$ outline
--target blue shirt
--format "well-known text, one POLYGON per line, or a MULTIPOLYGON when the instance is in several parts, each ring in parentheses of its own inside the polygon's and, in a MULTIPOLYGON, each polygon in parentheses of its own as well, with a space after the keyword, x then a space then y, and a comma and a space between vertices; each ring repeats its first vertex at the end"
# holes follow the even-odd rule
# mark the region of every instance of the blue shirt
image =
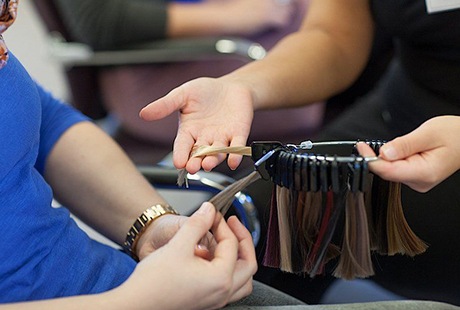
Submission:
POLYGON ((130 275, 136 263, 124 253, 90 239, 69 216, 69 211, 64 208, 53 208, 51 204, 53 196, 52 190, 43 177, 47 156, 60 136, 71 126, 87 119, 71 107, 56 100, 33 81, 16 58, 10 53, 10 59, 6 67, 0 70, 0 230, 2 234, 0 241, 0 302, 22 301, 101 292, 118 286, 130 275))

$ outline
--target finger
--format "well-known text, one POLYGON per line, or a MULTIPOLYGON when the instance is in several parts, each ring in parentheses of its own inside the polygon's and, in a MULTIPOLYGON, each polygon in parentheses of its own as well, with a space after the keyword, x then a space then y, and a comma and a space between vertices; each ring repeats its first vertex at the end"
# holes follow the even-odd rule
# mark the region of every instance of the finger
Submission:
POLYGON ((217 243, 214 254, 214 263, 221 264, 221 268, 225 269, 229 274, 233 274, 236 264, 238 257, 238 241, 236 237, 220 213, 218 213, 214 224, 211 230, 217 243))
MULTIPOLYGON (((370 170, 375 173, 387 180, 392 181, 400 181, 401 175, 396 173, 396 176, 394 172, 395 170, 395 166, 398 162, 389 162, 385 160, 380 158, 380 160, 374 162, 370 162, 369 165, 370 170)), ((363 142, 359 142, 356 147, 360 155, 366 157, 370 157, 375 156, 375 152, 373 150, 370 146, 363 142)))
POLYGON ((213 235, 210 233, 206 233, 208 234, 204 237, 202 239, 198 245, 195 251, 195 255, 199 256, 208 260, 212 260, 214 257, 214 253, 216 245, 216 242, 213 235))
MULTIPOLYGON (((201 165, 205 171, 210 171, 219 164, 223 162, 225 159, 227 155, 223 153, 220 154, 212 155, 205 156, 202 161, 201 165)), ((213 147, 226 147, 228 146, 228 142, 224 141, 214 141, 212 144, 213 147)))
POLYGON ((439 158, 445 158, 445 154, 441 150, 440 154, 427 153, 415 154, 403 160, 392 161, 392 162, 381 160, 374 163, 370 166, 371 170, 376 173, 384 179, 391 181, 404 183, 413 189, 420 192, 426 192, 441 182, 441 181, 450 174, 442 169, 443 167, 439 165, 439 158))
POLYGON ((397 138, 384 144, 380 149, 380 156, 384 159, 389 161, 393 161, 403 159, 415 154, 431 149, 437 146, 437 139, 434 137, 432 137, 433 133, 427 126, 421 126, 410 133, 403 136, 397 138))
MULTIPOLYGON (((190 152, 186 166, 186 170, 193 174, 200 170, 201 170, 203 163, 204 156, 194 157, 190 152)), ((194 143, 191 147, 192 151, 195 146, 208 146, 212 145, 212 139, 206 139, 204 134, 200 132, 196 134, 196 139, 194 139, 194 143)), ((211 169, 215 167, 208 167, 207 171, 211 170, 211 169)))
POLYGON ((231 216, 227 221, 230 228, 235 235, 239 243, 239 257, 246 260, 256 263, 256 259, 255 252, 254 243, 251 235, 245 226, 240 222, 236 216, 231 216))
POLYGON ((178 251, 185 251, 189 253, 194 253, 197 245, 200 241, 208 232, 214 224, 215 218, 216 213, 215 208, 211 203, 205 202, 201 206, 181 227, 175 235, 171 240, 170 243, 178 247, 178 251))
MULTIPOLYGON (((210 155, 195 157, 191 158, 187 164, 187 169, 197 169, 202 168, 206 171, 210 171, 224 160, 227 155, 222 153, 220 154, 210 155)), ((203 133, 198 135, 195 144, 197 146, 209 146, 219 148, 228 146, 228 141, 216 140, 214 136, 208 132, 203 133)))
MULTIPOLYGON (((427 164, 423 157, 418 154, 415 154, 400 160, 388 161, 381 155, 380 160, 374 162, 370 162, 369 165, 370 170, 384 179, 390 181, 403 183, 420 192, 425 192, 432 188, 432 184, 436 184, 436 181, 430 181, 437 176, 433 174, 430 176, 425 174, 427 170, 432 171, 432 169, 423 169, 427 164)), ((375 155, 373 151, 367 144, 361 142, 357 144, 357 148, 360 154, 366 157, 375 155)))
POLYGON ((182 94, 182 88, 177 88, 172 91, 164 97, 152 102, 146 106, 139 112, 139 116, 143 119, 149 121, 158 120, 163 118, 171 114, 176 111, 180 110, 186 103, 182 94))
POLYGON ((211 252, 206 246, 202 244, 198 244, 195 249, 195 255, 202 258, 207 260, 211 260, 213 258, 213 254, 211 252))
POLYGON ((233 231, 239 242, 238 255, 238 259, 235 272, 233 277, 234 287, 235 291, 244 290, 244 286, 250 281, 257 270, 257 263, 255 254, 255 250, 252 238, 248 230, 244 226, 235 216, 229 217, 228 223, 229 227, 233 231))
MULTIPOLYGON (((360 155, 364 157, 372 157, 376 156, 375 152, 373 150, 370 146, 363 142, 358 142, 356 146, 357 149, 360 155)), ((386 164, 381 165, 381 161, 377 162, 370 162, 369 165, 369 169, 373 172, 381 176, 382 171, 385 171, 385 166, 386 164)))
POLYGON ((198 169, 190 169, 195 168, 196 164, 189 167, 188 163, 189 161, 190 154, 194 145, 195 145, 195 140, 191 134, 185 131, 179 127, 179 129, 173 145, 173 162, 174 166, 178 169, 186 168, 192 174, 197 172, 201 166, 201 162, 198 163, 198 169))
MULTIPOLYGON (((235 154, 229 154, 227 162, 230 169, 235 170, 240 164, 244 156, 235 154)), ((240 136, 235 136, 231 142, 230 146, 246 146, 248 136, 246 135, 238 135, 240 136)))

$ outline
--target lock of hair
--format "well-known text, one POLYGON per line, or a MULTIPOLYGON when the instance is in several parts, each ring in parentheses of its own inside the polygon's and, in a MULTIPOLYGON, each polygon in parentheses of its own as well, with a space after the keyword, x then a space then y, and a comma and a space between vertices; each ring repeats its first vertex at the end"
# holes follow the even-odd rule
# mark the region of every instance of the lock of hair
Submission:
POLYGON ((388 252, 388 255, 403 254, 413 257, 426 251, 428 245, 420 239, 410 228, 405 218, 401 201, 401 183, 390 182, 389 187, 389 196, 387 216, 388 252))

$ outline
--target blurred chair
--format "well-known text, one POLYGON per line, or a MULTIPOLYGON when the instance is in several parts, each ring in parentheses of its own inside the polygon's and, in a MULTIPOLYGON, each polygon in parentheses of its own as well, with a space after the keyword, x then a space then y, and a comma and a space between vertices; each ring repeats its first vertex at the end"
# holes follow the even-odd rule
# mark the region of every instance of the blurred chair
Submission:
MULTIPOLYGON (((139 110, 148 103, 164 95, 172 89, 191 79, 202 76, 215 77, 223 75, 249 62, 263 58, 267 50, 283 37, 298 28, 308 4, 308 0, 299 0, 299 8, 291 26, 281 31, 270 31, 253 38, 221 37, 210 37, 186 39, 162 40, 127 47, 121 50, 112 51, 94 51, 87 46, 75 41, 61 19, 59 13, 52 0, 33 0, 36 9, 49 31, 51 42, 51 57, 63 64, 71 93, 70 102, 85 114, 95 119, 104 118, 108 113, 120 126, 114 136, 135 162, 139 164, 155 163, 171 151, 172 143, 177 131, 177 114, 155 122, 145 122, 138 117, 139 110)), ((324 107, 323 102, 312 106, 292 109, 256 112, 250 140, 279 140, 287 142, 298 142, 312 137, 321 125, 324 107)))
MULTIPOLYGON (((74 106, 85 114, 97 120, 107 117, 107 113, 100 95, 106 90, 99 83, 100 75, 111 67, 138 64, 175 62, 182 61, 197 61, 205 57, 230 57, 236 59, 256 59, 263 56, 265 50, 259 45, 247 40, 228 38, 208 38, 191 41, 187 40, 161 41, 118 51, 106 51, 95 52, 86 46, 77 42, 72 41, 54 5, 52 0, 33 0, 34 5, 50 33, 51 55, 64 64, 71 92, 71 102, 74 106)), ((189 188, 186 190, 177 186, 177 170, 164 164, 160 166, 154 165, 141 165, 137 167, 153 186, 158 189, 170 204, 175 206, 181 214, 188 215, 195 211, 202 203, 227 186, 234 182, 232 178, 217 172, 201 172, 189 177, 189 188)), ((251 233, 255 244, 260 236, 260 224, 256 208, 252 199, 247 193, 240 192, 235 195, 233 207, 228 213, 237 215, 251 233)), ((167 148, 154 150, 147 153, 154 158, 151 163, 156 163, 172 150, 169 144, 167 148)), ((88 232, 92 230, 77 219, 79 225, 83 225, 88 232)), ((105 242, 110 244, 110 241, 98 236, 105 242)))

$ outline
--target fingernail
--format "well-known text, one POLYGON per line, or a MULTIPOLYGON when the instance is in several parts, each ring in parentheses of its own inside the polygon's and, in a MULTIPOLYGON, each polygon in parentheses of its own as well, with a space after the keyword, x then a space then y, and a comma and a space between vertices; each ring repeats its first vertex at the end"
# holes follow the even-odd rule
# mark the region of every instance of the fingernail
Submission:
POLYGON ((207 202, 203 203, 199 209, 198 209, 196 213, 199 214, 206 214, 210 212, 212 207, 213 207, 211 203, 207 202))
POLYGON ((390 146, 383 146, 380 151, 383 155, 384 158, 388 160, 396 160, 397 158, 397 153, 396 149, 390 146))
POLYGON ((196 246, 198 250, 202 250, 207 251, 209 250, 207 246, 203 244, 197 244, 197 246, 196 246))

